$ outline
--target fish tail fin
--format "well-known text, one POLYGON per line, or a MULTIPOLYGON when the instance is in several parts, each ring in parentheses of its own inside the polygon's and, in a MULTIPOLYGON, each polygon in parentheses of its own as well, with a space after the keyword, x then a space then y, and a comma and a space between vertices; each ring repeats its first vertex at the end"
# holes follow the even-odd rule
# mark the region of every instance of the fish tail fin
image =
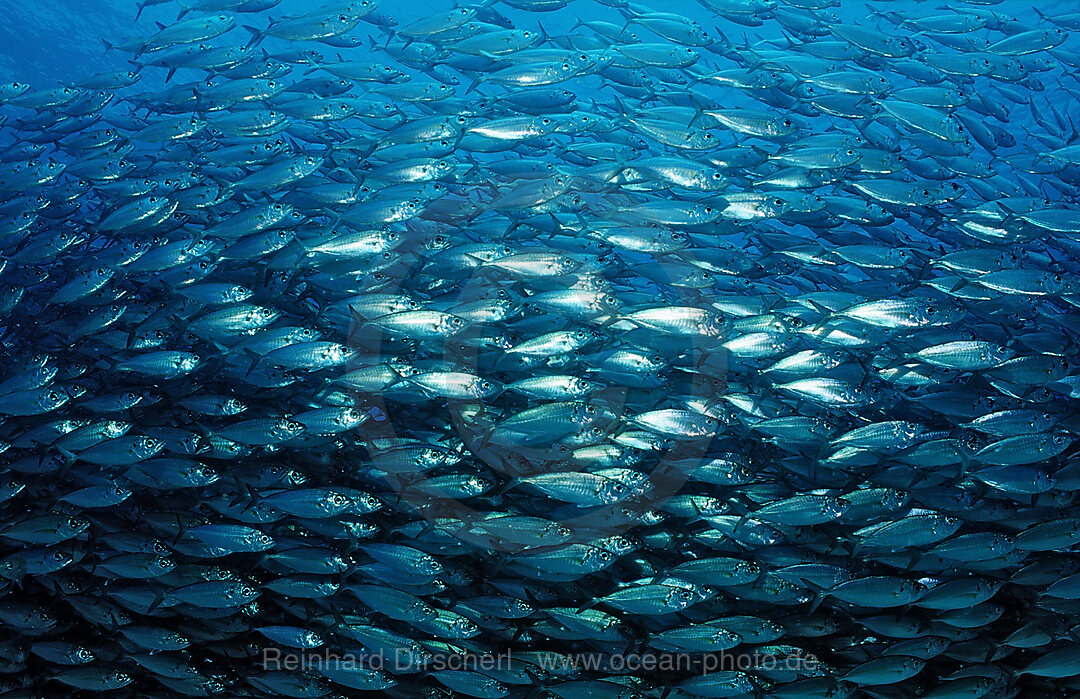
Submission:
POLYGON ((108 53, 116 47, 106 39, 102 38, 102 41, 105 47, 105 51, 103 55, 108 53))
MULTIPOLYGON (((702 72, 696 72, 689 68, 684 71, 690 79, 689 87, 695 86, 706 79, 707 75, 702 72)), ((690 96, 691 101, 694 101, 694 95, 691 91, 690 96)))
POLYGON ((263 357, 251 349, 244 348, 243 352, 251 358, 251 363, 245 376, 249 376, 253 373, 260 363, 263 357))
MULTIPOLYGON (((705 117, 704 110, 706 106, 698 97, 695 93, 691 92, 689 94, 689 98, 695 110, 695 114, 688 124, 688 128, 693 127, 701 121, 705 117)), ((696 79, 699 81, 705 76, 702 76, 696 79)))
POLYGON ((177 21, 181 19, 193 10, 193 7, 182 0, 178 0, 177 4, 180 4, 181 8, 178 14, 177 21))
MULTIPOLYGON (((250 495, 250 490, 244 482, 239 476, 233 476, 232 480, 235 484, 236 488, 234 492, 239 494, 233 496, 229 503, 230 508, 240 504, 244 498, 246 493, 250 495)), ((250 506, 249 504, 244 511, 246 511, 250 506)))
POLYGON ((581 613, 595 607, 599 600, 596 598, 590 598, 590 599, 577 608, 577 612, 581 613))
POLYGON ((146 6, 146 2, 139 2, 141 3, 136 3, 137 11, 134 21, 137 22, 140 18, 146 6))
POLYGON ((249 25, 243 25, 243 28, 253 35, 246 46, 250 47, 257 45, 265 37, 263 30, 257 28, 249 25))
POLYGON ((719 27, 714 25, 714 29, 719 39, 719 40, 713 44, 721 44, 729 49, 733 46, 730 40, 719 27))
POLYGON ((618 109, 620 116, 625 117, 629 116, 629 113, 625 106, 617 95, 612 95, 612 99, 614 100, 616 108, 618 109))
POLYGON ((602 322, 599 329, 604 329, 620 321, 624 320, 631 323, 636 327, 642 327, 640 324, 629 318, 622 316, 617 313, 612 313, 602 322))
MULTIPOLYGON (((493 498, 498 497, 502 497, 506 493, 519 485, 524 481, 517 477, 511 477, 504 483, 499 486, 489 497, 493 498)), ((510 466, 505 460, 500 458, 504 462, 504 466, 510 466)))
MULTIPOLYGON (((345 527, 347 542, 345 549, 345 554, 351 554, 361 549, 361 540, 356 533, 351 527, 345 527)), ((356 570, 353 569, 340 572, 339 584, 344 584, 347 577, 356 570)))
POLYGON ((962 448, 953 447, 955 450, 961 461, 960 466, 960 471, 957 483, 961 482, 966 479, 971 470, 971 466, 972 460, 971 455, 962 448))
POLYGON ((807 615, 813 615, 828 595, 827 591, 823 590, 815 593, 812 601, 811 601, 809 610, 807 611, 807 615))
POLYGON ((154 611, 165 601, 166 593, 165 589, 155 589, 154 594, 154 598, 147 607, 148 611, 152 613, 154 611))
POLYGON ((259 493, 255 487, 249 483, 244 483, 237 478, 238 485, 241 485, 243 489, 247 492, 251 502, 244 507, 244 512, 248 511, 253 507, 262 503, 266 499, 265 495, 259 493))
POLYGON ((177 533, 172 542, 174 544, 178 543, 188 534, 188 526, 180 515, 178 513, 175 517, 177 525, 177 533))

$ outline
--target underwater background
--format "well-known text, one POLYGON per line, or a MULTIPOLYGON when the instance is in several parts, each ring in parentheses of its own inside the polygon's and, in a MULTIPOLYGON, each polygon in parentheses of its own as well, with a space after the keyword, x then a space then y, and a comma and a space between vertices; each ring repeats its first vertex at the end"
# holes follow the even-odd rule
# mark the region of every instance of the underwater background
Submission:
POLYGON ((820 0, 512 0, 425 2, 278 0, 0 1, 0 463, 0 697, 121 696, 785 698, 1080 696, 1080 460, 1080 360, 1080 142, 1080 4, 982 0, 927 2, 820 0))

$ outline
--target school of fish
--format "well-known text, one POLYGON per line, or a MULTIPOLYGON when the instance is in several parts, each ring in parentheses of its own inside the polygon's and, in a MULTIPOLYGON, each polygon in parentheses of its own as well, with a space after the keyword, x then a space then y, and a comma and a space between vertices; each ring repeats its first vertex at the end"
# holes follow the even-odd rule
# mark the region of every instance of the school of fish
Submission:
POLYGON ((287 11, 288 0, 143 0, 131 39, 104 43, 132 67, 55 86, 0 84, 0 697, 141 696, 637 699, 1043 698, 1080 696, 1080 358, 1080 41, 1080 14, 1065 3, 1000 4, 996 1, 701 0, 697 2, 468 0, 409 22, 396 21, 393 3, 351 0, 287 11), (272 656, 354 655, 366 661, 271 667, 272 656), (448 662, 504 654, 494 668, 448 662), (708 669, 709 659, 758 659, 708 669))

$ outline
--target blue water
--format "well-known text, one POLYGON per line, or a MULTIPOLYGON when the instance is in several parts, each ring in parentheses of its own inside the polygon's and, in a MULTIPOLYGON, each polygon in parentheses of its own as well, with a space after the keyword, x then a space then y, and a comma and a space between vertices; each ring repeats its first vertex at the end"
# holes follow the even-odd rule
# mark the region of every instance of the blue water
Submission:
MULTIPOLYGON (((340 524, 334 516, 320 523, 314 515, 291 515, 284 525, 262 526, 281 541, 278 556, 305 546, 324 545, 340 556, 344 570, 323 575, 331 583, 384 586, 413 592, 441 610, 474 597, 495 595, 488 581, 498 576, 503 588, 516 590, 513 585, 525 579, 539 579, 541 594, 521 592, 519 602, 538 608, 516 627, 517 622, 478 615, 487 626, 475 631, 469 647, 496 652, 503 648, 555 648, 560 652, 601 649, 611 658, 623 650, 625 640, 633 648, 661 632, 727 616, 757 614, 785 629, 773 640, 744 644, 789 643, 825 658, 830 664, 825 690, 815 696, 919 697, 924 688, 937 687, 945 674, 963 672, 1001 673, 988 697, 1075 696, 1071 683, 1077 674, 1067 670, 1045 682, 1018 673, 1049 650, 1075 648, 1074 641, 1064 632, 1077 621, 1075 600, 1043 595, 1055 579, 1072 573, 1080 562, 1073 544, 1013 551, 1014 541, 1033 527, 1076 516, 1075 448, 1041 459, 1033 450, 1013 457, 1016 464, 994 462, 1001 455, 980 451, 1001 437, 973 437, 968 421, 1004 406, 1050 412, 1051 426, 1041 428, 1073 443, 1077 434, 1076 386, 1036 378, 1029 386, 1007 385, 981 368, 928 372, 934 379, 904 385, 888 372, 903 364, 926 370, 929 364, 919 365, 913 358, 917 351, 954 339, 986 338, 1006 346, 1001 351, 1042 358, 1066 368, 1056 379, 1076 375, 1077 231, 1059 234, 1045 229, 1016 245, 1001 245, 1034 271, 1063 278, 1061 289, 993 294, 984 293, 976 273, 968 281, 932 291, 928 284, 946 273, 932 264, 942 254, 994 247, 995 243, 970 239, 947 227, 951 219, 987 202, 992 205, 998 196, 984 197, 971 176, 929 168, 933 161, 908 143, 920 134, 893 121, 902 155, 918 162, 908 164, 908 173, 925 167, 933 183, 967 185, 966 198, 939 207, 888 206, 898 215, 896 221, 880 228, 843 224, 833 227, 802 224, 797 216, 739 223, 721 222, 716 227, 671 224, 692 231, 692 245, 671 254, 605 249, 605 256, 594 257, 570 229, 558 230, 565 221, 603 226, 632 210, 632 204, 680 200, 685 202, 718 202, 724 195, 756 190, 751 183, 759 173, 732 168, 730 190, 706 194, 661 187, 643 194, 632 188, 599 194, 584 187, 598 180, 582 179, 582 198, 559 200, 566 208, 546 217, 546 211, 479 211, 475 219, 448 215, 435 196, 422 202, 447 218, 394 221, 388 227, 413 242, 437 229, 455 244, 477 240, 511 246, 514 252, 549 251, 580 257, 600 271, 585 281, 610 284, 624 313, 678 303, 762 303, 761 313, 742 313, 746 326, 724 325, 732 339, 769 313, 776 313, 776 335, 792 342, 777 354, 728 362, 728 356, 718 348, 720 338, 671 338, 641 322, 636 327, 624 318, 601 321, 588 315, 567 319, 566 314, 532 310, 492 323, 506 337, 497 336, 481 352, 445 338, 421 338, 416 344, 387 342, 385 345, 359 343, 358 361, 370 361, 375 366, 404 357, 425 368, 445 362, 455 370, 475 371, 479 377, 507 383, 568 368, 590 377, 597 388, 594 398, 605 409, 610 408, 616 428, 603 432, 606 446, 641 426, 635 421, 659 409, 683 410, 691 404, 698 419, 706 410, 716 410, 707 439, 687 441, 692 444, 677 456, 695 464, 695 458, 743 459, 764 479, 741 489, 700 480, 671 478, 700 497, 719 495, 730 509, 732 520, 712 521, 690 506, 659 522, 630 520, 612 526, 628 538, 618 543, 635 550, 623 552, 613 566, 592 577, 590 574, 530 578, 522 564, 529 553, 463 538, 445 548, 431 522, 438 507, 425 510, 401 502, 402 492, 371 463, 371 454, 385 455, 369 436, 389 426, 400 431, 395 436, 427 440, 433 448, 459 443, 464 471, 493 475, 500 481, 489 498, 470 500, 456 515, 463 511, 462 522, 493 511, 549 517, 556 523, 576 525, 575 534, 590 542, 599 540, 572 499, 575 494, 548 497, 526 490, 506 455, 534 459, 539 468, 562 469, 579 434, 548 436, 541 432, 534 442, 484 452, 502 420, 509 422, 524 407, 546 402, 500 394, 489 402, 489 415, 459 414, 459 399, 434 398, 393 377, 382 390, 346 396, 371 423, 341 441, 325 440, 308 449, 302 441, 283 445, 251 442, 257 449, 233 462, 223 456, 213 462, 221 481, 202 487, 158 486, 146 473, 120 481, 136 489, 141 507, 121 510, 123 517, 112 517, 113 509, 87 507, 79 513, 94 521, 93 536, 115 530, 166 532, 176 558, 188 566, 228 565, 261 584, 279 581, 286 573, 245 551, 238 558, 199 557, 201 549, 186 539, 186 525, 150 520, 159 505, 167 513, 209 513, 215 521, 248 521, 244 509, 238 516, 235 507, 246 498, 255 501, 281 494, 273 486, 253 485, 259 479, 243 469, 272 463, 303 470, 315 485, 372 488, 380 508, 364 514, 376 523, 373 536, 381 543, 412 544, 447 562, 447 592, 420 590, 411 581, 399 581, 393 565, 389 571, 371 563, 386 554, 380 548, 373 553, 332 526, 340 524), (823 308, 819 303, 798 303, 788 298, 826 289, 842 294, 852 289, 887 298, 916 296, 915 291, 926 292, 962 320, 909 332, 863 328, 870 339, 843 352, 860 391, 865 387, 879 402, 844 407, 817 403, 776 388, 781 382, 765 375, 764 367, 781 357, 805 348, 835 348, 811 333, 847 307, 823 308), (946 582, 999 579, 1005 592, 977 610, 987 618, 969 623, 940 613, 941 610, 885 599, 880 608, 859 606, 832 594, 832 585, 818 581, 781 584, 776 570, 807 561, 827 560, 842 572, 861 577, 885 575, 904 579, 924 592, 946 582), (859 460, 823 465, 832 456, 827 438, 803 448, 804 443, 764 438, 759 425, 775 413, 777 416, 820 416, 832 439, 876 421, 918 421, 917 427, 927 429, 914 437, 947 444, 940 453, 912 457, 911 443, 866 446, 868 463, 859 460), (700 607, 618 608, 609 598, 624 586, 663 577, 678 565, 713 556, 731 556, 768 571, 766 582, 724 585, 723 580, 700 583, 700 607), (916 635, 948 637, 951 652, 932 657, 932 666, 913 680, 901 677, 891 693, 855 690, 858 679, 842 685, 850 694, 825 694, 836 677, 881 655, 884 649, 905 639, 909 631, 888 626, 893 620, 915 621, 916 635), (824 498, 838 511, 819 523, 776 521, 777 539, 739 540, 734 534, 759 508, 797 494, 824 498), (640 341, 657 363, 681 361, 650 377, 658 382, 621 393, 618 372, 603 374, 597 358, 601 351, 640 341), (861 528, 884 521, 940 515, 934 526, 952 530, 930 544, 916 543, 902 548, 900 556, 887 548, 862 547, 861 539, 873 536, 861 528), (587 326, 600 346, 543 356, 535 365, 501 352, 498 340, 521 344, 556 327, 587 326), (671 269, 685 270, 683 255, 718 253, 728 244, 749 261, 745 274, 718 274, 711 284, 692 289, 670 283, 666 263, 671 269), (599 642, 552 623, 543 606, 559 607, 564 612, 595 607, 613 614, 629 630, 627 638, 599 642), (840 243, 880 243, 885 249, 911 247, 922 268, 909 262, 906 268, 856 268, 826 256, 840 243), (869 487, 889 487, 914 493, 906 504, 862 522, 842 520, 839 511, 850 504, 842 496, 854 498, 869 487), (1003 538, 994 541, 1004 552, 988 562, 967 551, 971 559, 921 559, 931 544, 955 541, 953 534, 996 534, 1003 538), (1003 640, 1031 618, 1061 632, 1042 646, 1033 649, 1002 648, 1003 640), (1022 564, 1045 563, 1051 569, 1042 575, 1030 574, 1037 581, 1017 583, 1007 580, 1022 564), (203 500, 212 501, 222 509, 234 508, 228 517, 211 514, 203 500), (464 439, 477 436, 469 431, 486 419, 489 430, 470 443, 464 439), (887 630, 881 632, 864 618, 871 616, 887 630), (956 452, 964 455, 948 462, 954 439, 956 452), (321 533, 303 539, 299 531, 321 533), (984 660, 1003 661, 989 668, 984 660), (939 457, 948 463, 939 466, 932 460, 939 457), (964 300, 953 304, 952 294, 964 300), (357 572, 359 562, 369 568, 357 572), (1029 480, 1019 477, 1033 471, 1029 480)), ((167 305, 169 326, 181 328, 169 338, 167 346, 198 353, 203 362, 188 385, 188 379, 156 381, 115 369, 120 364, 134 359, 126 334, 144 326, 133 323, 112 339, 115 357, 106 344, 97 347, 84 337, 66 338, 68 323, 82 320, 97 297, 72 305, 71 311, 45 300, 81 270, 84 255, 113 247, 115 236, 101 231, 102 218, 112 215, 130 201, 122 199, 116 182, 93 182, 95 192, 79 202, 82 206, 53 218, 47 215, 33 234, 54 233, 67 220, 79 224, 93 241, 55 258, 46 257, 38 264, 53 276, 33 286, 24 305, 7 319, 3 331, 14 328, 26 331, 3 336, 5 349, 18 361, 38 353, 36 323, 48 324, 49 351, 62 355, 71 346, 98 352, 83 376, 64 376, 61 384, 74 392, 86 386, 101 393, 128 387, 146 392, 147 403, 159 407, 123 413, 136 425, 132 436, 143 431, 176 436, 172 431, 184 428, 188 437, 197 441, 215 432, 235 428, 245 418, 307 413, 331 392, 333 372, 345 373, 339 365, 325 374, 296 367, 296 386, 283 389, 258 387, 259 352, 236 351, 226 361, 226 343, 183 332, 186 324, 207 310, 182 298, 181 285, 159 269, 128 274, 121 269, 116 297, 101 302, 102 306, 121 298, 148 307, 163 300, 167 305), (197 420, 171 402, 186 390, 213 389, 250 402, 250 413, 229 419, 197 420)), ((570 283, 557 275, 519 276, 494 269, 476 270, 468 254, 451 264, 446 280, 434 276, 445 270, 438 252, 429 254, 420 248, 390 250, 417 266, 386 283, 365 266, 337 267, 338 261, 307 255, 304 246, 324 241, 323 236, 366 204, 339 207, 298 203, 296 208, 311 219, 296 227, 298 252, 292 257, 267 252, 265 259, 217 256, 219 249, 237 242, 224 235, 207 241, 209 252, 203 261, 219 265, 209 280, 254 286, 258 301, 282 312, 278 325, 319 326, 329 340, 348 342, 340 330, 351 323, 367 327, 367 321, 384 319, 382 315, 365 318, 348 304, 353 296, 362 304, 368 295, 401 291, 414 295, 431 308, 456 309, 467 295, 501 290, 527 308, 529 296, 570 283), (265 275, 264 262, 285 273, 272 278, 265 275), (341 323, 328 319, 327 307, 337 309, 341 323)), ((399 124, 380 118, 350 119, 325 126, 294 123, 294 129, 281 137, 282 146, 328 158, 341 158, 342 165, 325 163, 299 183, 230 191, 231 181, 258 172, 262 166, 214 169, 213 149, 229 138, 209 138, 206 131, 189 142, 139 143, 132 158, 143 170, 132 177, 168 177, 171 184, 161 184, 164 197, 179 197, 173 186, 173 163, 195 160, 213 176, 192 176, 200 185, 223 187, 225 205, 190 211, 191 219, 161 233, 153 226, 141 228, 141 221, 129 224, 134 239, 149 243, 157 252, 185 235, 197 241, 205 230, 239 211, 305 193, 305 188, 326 182, 362 180, 375 200, 401 198, 409 184, 379 182, 378 169, 390 169, 395 163, 382 161, 374 146, 399 124), (349 143, 349 135, 369 140, 370 150, 349 143)), ((0 82, 30 83, 35 90, 76 83, 94 74, 131 68, 134 57, 120 49, 105 50, 106 44, 121 44, 157 32, 158 24, 176 21, 177 5, 150 6, 134 23, 135 6, 126 0, 52 0, 39 2, 0 0, 0 82)), ((1051 205, 1036 199, 1045 196, 1054 206, 1075 207, 1078 187, 1077 167, 1062 165, 1060 174, 1040 175, 1023 172, 1022 155, 1056 150, 1075 143, 1080 113, 1076 69, 1056 61, 1051 69, 1034 75, 1044 87, 1000 84, 992 91, 984 78, 975 84, 996 104, 1008 104, 1008 120, 991 119, 970 109, 960 108, 980 121, 1012 135, 1017 145, 994 148, 992 153, 976 147, 972 157, 983 165, 994 166, 1003 186, 1014 186, 1036 211, 1051 205)), ((628 164, 622 159, 678 152, 636 132, 618 105, 634 110, 664 106, 664 99, 680 107, 763 109, 765 106, 739 90, 695 84, 691 88, 669 85, 663 91, 662 100, 640 101, 631 92, 615 90, 597 75, 565 84, 576 93, 578 110, 611 120, 612 130, 554 135, 550 140, 526 140, 495 152, 460 147, 446 158, 457 165, 474 165, 480 173, 506 165, 517 156, 551 164, 581 175, 588 167, 605 162, 576 160, 561 148, 571 142, 612 141, 632 146, 616 162, 620 171, 628 164)), ((256 636, 256 624, 273 627, 290 622, 332 637, 340 614, 361 611, 375 617, 375 625, 422 638, 434 646, 442 640, 457 642, 456 636, 443 639, 415 618, 411 623, 384 606, 343 594, 330 604, 334 612, 267 591, 259 604, 218 622, 225 627, 235 623, 240 631, 226 630, 222 635, 237 643, 226 650, 245 658, 223 670, 219 663, 207 671, 231 682, 227 692, 249 690, 248 680, 267 668, 257 668, 248 643, 278 642, 271 632, 256 636)), ((0 526, 54 506, 59 490, 67 491, 84 484, 67 475, 73 461, 73 472, 83 477, 89 469, 80 455, 65 450, 48 452, 49 459, 41 459, 36 443, 18 446, 1 462, 33 485, 22 498, 0 511, 0 526)), ((534 14, 495 4, 517 27, 543 29, 551 37, 589 34, 576 26, 578 20, 624 23, 618 9, 580 0, 557 12, 534 14)), ((171 584, 179 578, 147 582, 152 592, 163 592, 146 614, 133 613, 141 621, 159 622, 159 618, 191 625, 184 628, 197 640, 187 656, 210 662, 213 634, 203 643, 198 635, 204 628, 216 629, 211 613, 181 605, 171 584), (169 606, 157 608, 167 596, 169 606)), ((741 50, 768 40, 773 48, 786 49, 785 34, 770 20, 763 27, 746 27, 715 16, 697 1, 652 3, 656 10, 678 12, 701 23, 714 36, 723 35, 741 50)), ((893 11, 926 15, 941 13, 942 0, 924 2, 843 2, 822 12, 835 14, 843 23, 880 27, 884 33, 909 34, 884 21, 877 13, 893 11)), ((504 88, 480 81, 472 91, 474 74, 441 73, 471 110, 469 128, 510 112, 498 98, 505 93, 504 88)), ((93 563, 114 553, 102 549, 94 539, 72 538, 76 550, 93 549, 91 559, 70 564, 72 580, 94 579, 90 593, 71 595, 79 603, 124 593, 135 595, 146 591, 130 581, 99 583, 93 563)), ((488 182, 471 179, 473 167, 456 169, 445 185, 453 194, 444 201, 469 200, 488 203, 523 183, 493 175, 488 182)), ((139 674, 138 689, 161 688, 127 658, 133 651, 127 646, 114 646, 110 624, 79 621, 87 646, 106 648, 104 668, 120 667, 139 674)), ((713 126, 723 146, 749 143, 749 153, 762 155, 763 164, 754 166, 771 175, 773 164, 764 162, 764 156, 781 157, 799 146, 784 138, 753 140, 713 126)), ((449 9, 453 2, 436 0, 384 3, 380 10, 400 27, 449 9)), ((1046 27, 1030 3, 1012 0, 988 7, 963 5, 1013 16, 1002 24, 1014 34, 1030 26, 1046 27)), ((10 589, 13 599, 26 589, 68 614, 65 587, 53 593, 54 577, 15 583, 22 579, 12 572, 10 589)), ((284 0, 272 12, 239 16, 239 24, 263 28, 272 19, 312 11, 323 4, 314 0, 284 0)), ((143 128, 148 110, 136 109, 137 99, 108 106, 106 121, 122 133, 143 128)), ((838 168, 840 180, 820 188, 806 187, 815 193, 864 201, 850 184, 878 179, 878 174, 838 168)), ((312 43, 327 64, 339 60, 394 62, 377 48, 340 49, 312 43)), ((807 129, 799 137, 827 135, 839 124, 853 133, 855 120, 801 114, 794 118, 807 129)), ((166 69, 146 66, 141 81, 123 94, 141 96, 165 89, 166 69)), ((754 675, 755 689, 722 696, 771 697, 765 692, 783 685, 794 677, 763 672, 754 675)), ((395 697, 421 697, 421 688, 439 685, 427 674, 403 672, 395 697)), ((58 667, 33 659, 26 676, 60 697, 60 686, 49 679, 58 667)), ((11 439, 23 438, 25 430, 67 413, 21 414, 11 439)), ((512 696, 535 699, 541 695, 530 690, 555 679, 528 676, 513 686, 512 696)), ((18 650, 38 638, 10 618, 2 620, 18 650)), ((85 154, 65 145, 41 156, 77 167, 85 154)), ((703 59, 691 69, 733 68, 737 63, 699 48, 703 59)), ((251 37, 241 26, 206 43, 212 46, 246 43, 251 37)), ((183 69, 169 81, 168 89, 206 79, 206 72, 183 69)), ((5 540, 0 527, 0 558, 30 556, 22 545, 5 540)), ((13 129, 3 131, 5 145, 31 134, 45 144, 49 132, 13 129)), ((370 37, 379 44, 388 40, 384 31, 364 21, 351 34, 370 37)), ((677 698, 717 696, 718 687, 699 688, 693 695, 694 674, 677 698)), ((644 465, 636 475, 664 479, 669 454, 657 447, 656 460, 664 465, 647 474, 644 465)), ((296 46, 272 37, 259 44, 268 53, 285 52, 296 46)), ((429 113, 427 104, 405 104, 401 111, 413 120, 429 113)), ((74 414, 101 417, 86 408, 82 394, 71 402, 74 414)), ((26 281, 39 269, 29 264, 19 278, 0 276, 4 284, 26 281)), ((649 697, 666 697, 672 688, 659 681, 647 689, 649 697)), ((1057 52, 1075 57, 1080 41, 1073 35, 1057 52)), ((421 66, 405 67, 412 81, 428 80, 421 66)), ((597 687, 569 690, 565 697, 589 697, 597 687)), ((328 645, 339 648, 356 644, 342 633, 328 645)), ((691 158, 707 159, 710 149, 679 152, 691 158)), ((1080 11, 1080 4, 1054 5, 1055 12, 1080 11)), ((307 76, 308 66, 295 66, 289 79, 307 76)), ((182 453, 187 444, 170 442, 167 454, 182 453)), ((894 87, 909 87, 912 81, 893 75, 894 87)), ((656 428, 657 434, 685 438, 688 435, 656 428)), ((829 570, 803 573, 827 581, 829 570)), ((352 94, 363 95, 374 84, 362 84, 352 94)), ((1000 32, 974 32, 974 35, 1006 36, 1000 32)), ((26 252, 21 243, 4 252, 26 252)), ((647 672, 636 674, 650 682, 656 678, 647 672)), ((222 115, 205 110, 209 122, 222 115)), ((116 469, 116 479, 127 478, 123 469, 116 469)), ((48 110, 37 116, 48 125, 48 110)), ((675 494, 664 492, 654 505, 675 494)), ((373 267, 384 258, 366 260, 373 267)), ((7 393, 0 394, 1 413, 7 393)), ((805 104, 790 105, 805 112, 805 104)), ((583 556, 575 553, 574 566, 583 556)))
MULTIPOLYGON (((149 34, 156 30, 155 22, 169 23, 176 18, 177 8, 172 5, 147 7, 135 24, 135 3, 128 0, 0 0, 0 81, 23 80, 41 88, 73 81, 96 72, 129 68, 126 55, 103 53, 102 40, 116 41, 149 34)), ((778 38, 781 33, 772 21, 761 27, 743 27, 713 17, 701 4, 692 0, 673 0, 656 9, 680 14, 693 19, 707 29, 719 26, 734 39, 742 37, 778 38)), ((828 8, 846 23, 874 23, 868 13, 871 9, 938 14, 939 1, 923 0, 866 3, 861 1, 844 0, 839 7, 828 8)), ((556 33, 571 28, 575 18, 620 22, 621 16, 616 9, 585 0, 575 0, 567 10, 539 14, 538 18, 549 32, 556 33)), ((450 0, 412 0, 398 3, 381 3, 379 11, 396 19, 402 26, 416 19, 455 6, 450 0)), ((1033 3, 1022 0, 1005 0, 985 9, 1012 16, 1024 22, 1037 21, 1033 3)), ((281 5, 267 13, 271 18, 308 12, 325 4, 318 0, 282 0, 281 5)), ((520 21, 518 26, 529 28, 533 19, 515 8, 499 7, 501 12, 520 21)), ((1080 11, 1080 2, 1055 2, 1047 6, 1059 12, 1080 11)), ((362 23, 352 34, 380 37, 379 30, 362 23)), ((211 43, 218 45, 247 34, 239 28, 211 43)))

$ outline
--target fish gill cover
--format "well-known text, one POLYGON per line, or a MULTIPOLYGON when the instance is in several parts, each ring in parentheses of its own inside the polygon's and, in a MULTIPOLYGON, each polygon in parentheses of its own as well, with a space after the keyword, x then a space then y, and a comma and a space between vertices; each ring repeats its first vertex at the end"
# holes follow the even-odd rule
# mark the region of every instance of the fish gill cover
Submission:
POLYGON ((1080 8, 1068 3, 703 0, 699 3, 540 0, 428 3, 208 0, 6 2, 0 97, 0 462, 0 697, 129 696, 612 698, 1068 697, 1080 695, 1080 463, 1077 459, 1080 307, 1080 141, 1077 137, 1080 8))

